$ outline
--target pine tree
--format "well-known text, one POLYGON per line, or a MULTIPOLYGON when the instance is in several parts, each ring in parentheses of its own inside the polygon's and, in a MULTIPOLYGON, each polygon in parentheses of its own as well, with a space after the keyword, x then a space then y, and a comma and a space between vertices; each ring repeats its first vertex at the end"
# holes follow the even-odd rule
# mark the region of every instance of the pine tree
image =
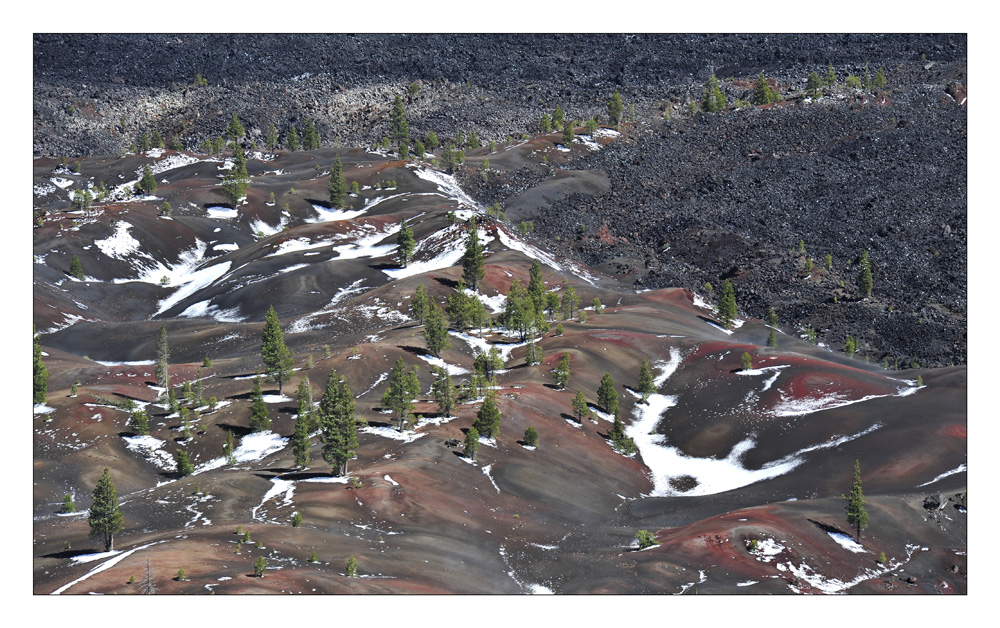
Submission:
POLYGON ((624 110, 623 102, 618 90, 615 90, 611 96, 608 103, 607 108, 609 120, 609 124, 616 129, 619 128, 621 120, 621 115, 624 110))
POLYGON ((718 80, 714 74, 711 74, 708 81, 705 86, 702 102, 702 109, 706 112, 713 113, 724 110, 726 106, 725 96, 718 84, 718 80))
POLYGON ((401 226, 397 236, 397 252, 401 266, 405 268, 412 257, 415 247, 414 235, 404 216, 401 222, 401 226))
POLYGON ((525 366, 531 366, 540 363, 541 359, 541 351, 533 339, 531 339, 526 347, 525 356, 525 366))
POLYGON ((865 500, 862 489, 861 478, 860 463, 856 460, 854 470, 854 480, 849 495, 843 496, 847 501, 846 510, 848 523, 856 529, 856 540, 860 543, 861 535, 861 531, 867 527, 869 518, 865 505, 865 500))
POLYGON ((528 292, 523 286, 519 278, 515 278, 503 302, 499 320, 506 329, 517 332, 521 341, 527 340, 534 328, 537 311, 535 304, 528 292))
POLYGON ((279 145, 278 135, 276 127, 272 124, 269 124, 266 136, 265 144, 268 150, 275 150, 279 145))
POLYGON ((853 356, 856 351, 856 343, 852 336, 848 335, 845 341, 845 352, 849 357, 853 357, 853 356))
POLYGON ((430 131, 426 136, 425 140, 425 144, 428 151, 433 151, 437 149, 439 145, 439 141, 437 136, 434 131, 430 131))
POLYGON ((315 407, 313 401, 313 391, 308 376, 304 376, 300 381, 296 390, 297 408, 297 421, 304 421, 308 433, 316 429, 315 407))
POLYGON ((559 389, 564 389, 568 383, 571 375, 570 366, 570 355, 567 351, 561 358, 553 372, 554 383, 559 389))
POLYGON ((869 258, 866 250, 862 251, 861 268, 859 280, 859 285, 866 298, 870 297, 873 289, 873 278, 869 258))
POLYGON ((405 107, 401 96, 397 94, 394 100, 390 116, 390 131, 392 139, 398 143, 409 139, 409 128, 406 116, 405 107))
POLYGON ((555 314, 555 312, 560 308, 560 297, 555 291, 546 291, 544 298, 544 308, 550 320, 555 314))
POLYGON ((461 276, 457 282, 455 287, 448 298, 447 309, 448 316, 453 326, 460 331, 467 329, 473 324, 472 317, 471 303, 474 298, 466 293, 467 288, 464 280, 461 276))
POLYGON ((283 383, 289 380, 292 374, 293 356, 285 344, 277 315, 272 304, 265 316, 265 325, 262 335, 262 358, 269 381, 277 382, 279 387, 279 395, 283 394, 283 383))
POLYGON ((562 143, 566 148, 570 148, 575 134, 572 122, 568 122, 564 125, 563 130, 562 143))
POLYGON ((226 136, 235 142, 239 142, 245 135, 245 129, 238 118, 236 113, 234 111, 230 122, 226 130, 226 136))
POLYGON ((654 538, 653 534, 646 530, 639 530, 636 534, 636 538, 640 549, 644 549, 661 543, 654 538))
POLYGON ((649 396, 657 391, 650 363, 648 359, 643 359, 640 365, 640 369, 638 381, 638 389, 642 397, 644 403, 648 401, 649 396))
POLYGON ((124 522, 119 506, 117 495, 109 470, 105 468, 100 479, 93 492, 93 500, 89 511, 88 522, 90 529, 90 538, 103 544, 105 551, 112 551, 114 535, 123 530, 124 522))
POLYGON ((768 347, 777 348, 778 346, 778 340, 775 331, 771 329, 768 337, 767 344, 768 347))
POLYGON ((291 439, 295 458, 295 463, 298 468, 306 468, 310 461, 310 455, 311 441, 309 431, 309 424, 310 420, 308 415, 302 416, 300 413, 296 420, 292 437, 291 439))
POLYGON ((42 351, 33 325, 33 404, 44 404, 47 399, 47 383, 49 378, 49 374, 46 367, 42 361, 42 351))
POLYGON ((751 96, 751 102, 755 105, 762 105, 780 101, 780 97, 776 90, 769 85, 762 71, 751 96))
POLYGON ((478 283, 485 275, 483 248, 479 241, 478 228, 473 217, 468 224, 468 232, 466 243, 465 252, 462 259, 463 271, 463 278, 473 291, 477 290, 478 283))
POLYGON ((524 439, 525 445, 532 447, 537 447, 538 441, 538 435, 537 431, 532 425, 526 428, 524 435, 524 439))
POLYGON ((887 84, 887 79, 884 70, 881 66, 877 71, 873 80, 873 84, 874 88, 879 89, 884 88, 887 84))
POLYGON ((129 428, 135 435, 147 435, 149 431, 148 428, 148 416, 146 412, 140 409, 131 413, 128 423, 129 428))
POLYGON ((415 373, 407 374, 405 362, 399 356, 389 376, 389 386, 384 393, 381 402, 382 408, 392 411, 394 420, 398 425, 398 430, 403 431, 404 426, 412 417, 413 406, 412 401, 419 392, 419 380, 414 391, 415 373))
POLYGON ((553 130, 562 130, 564 123, 564 115, 563 111, 560 106, 557 105, 553 113, 551 118, 553 130))
POLYGON ((532 262, 529 272, 529 280, 527 292, 534 303, 536 311, 543 311, 545 304, 545 293, 546 291, 542 275, 542 267, 537 259, 532 262))
POLYGON ((767 324, 771 326, 777 326, 778 322, 778 318, 776 313, 773 307, 770 307, 767 316, 767 324))
POLYGON ((579 305, 579 298, 573 286, 568 286, 563 293, 560 303, 560 308, 563 313, 564 317, 568 320, 573 318, 579 305))
POLYGON ((718 309, 720 322, 725 329, 731 329, 738 313, 733 287, 729 279, 726 279, 723 284, 722 291, 722 296, 720 297, 718 309))
MULTIPOLYGON (((423 283, 420 283, 416 288, 410 304, 410 311, 417 320, 422 324, 424 323, 426 318, 429 304, 429 297, 423 283)), ((454 313, 450 315, 454 318, 454 313)))
POLYGON ((355 456, 358 445, 356 420, 354 415, 356 407, 355 399, 346 380, 332 370, 328 377, 326 389, 320 403, 319 416, 322 429, 323 457, 337 475, 346 475, 348 462, 355 456))
POLYGON ((744 352, 741 357, 741 370, 752 370, 752 355, 748 352, 744 352))
POLYGON ((76 512, 75 500, 71 493, 66 493, 63 500, 63 504, 60 512, 64 514, 72 513, 76 512))
POLYGON ((540 122, 540 129, 541 133, 546 134, 550 133, 552 130, 552 126, 550 118, 548 113, 543 113, 540 122))
POLYGON ((77 255, 72 255, 69 271, 69 274, 79 280, 84 280, 85 278, 82 267, 82 265, 77 255))
POLYGON ((605 372, 602 378, 600 386, 597 392, 598 404, 609 414, 615 417, 618 415, 618 395, 613 378, 609 373, 605 372))
POLYGON ((447 318, 444 312, 438 304, 432 302, 428 307, 425 321, 424 336, 427 346, 428 351, 432 356, 440 357, 441 352, 450 347, 450 340, 447 329, 448 325, 447 318))
POLYGON ((432 395, 439 408, 439 412, 442 417, 447 417, 451 416, 456 403, 457 391, 450 374, 447 368, 439 367, 435 367, 434 372, 436 376, 431 388, 432 395))
POLYGON ((223 455, 226 459, 226 463, 231 465, 236 464, 237 460, 235 456, 235 444, 233 435, 231 430, 227 430, 227 436, 223 446, 223 455))
POLYGON ((820 94, 820 89, 822 85, 822 82, 818 73, 814 71, 808 75, 806 87, 805 91, 808 96, 813 97, 818 97, 820 94))
POLYGON ((624 432, 624 425, 616 413, 614 417, 613 426, 609 433, 609 437, 615 449, 624 455, 630 455, 637 450, 636 446, 632 438, 628 437, 624 432))
POLYGON ((828 62, 828 67, 826 73, 824 77, 824 82, 825 86, 830 87, 835 87, 837 83, 837 75, 832 64, 832 62, 828 62))
POLYGON ((255 577, 263 578, 267 568, 267 562, 263 555, 258 556, 253 565, 255 577))
POLYGON ((346 576, 350 578, 358 578, 358 562, 354 555, 351 555, 348 561, 346 569, 346 576))
POLYGON ((335 208, 340 208, 344 207, 346 197, 348 189, 345 177, 344 177, 341 160, 338 154, 332 167, 329 182, 330 203, 335 208))
POLYGON ((303 150, 315 150, 320 148, 319 136, 316 130, 314 122, 312 118, 306 118, 304 125, 302 136, 303 150))
POLYGON ((286 138, 286 145, 289 151, 295 151, 299 149, 300 143, 298 133, 295 127, 293 125, 288 132, 286 138))
POLYGON ((143 167, 143 173, 139 183, 139 186, 145 195, 152 196, 157 191, 157 183, 155 178, 149 165, 148 164, 143 167))
POLYGON ((477 414, 477 417, 473 425, 478 431, 482 435, 495 438, 500 432, 500 427, 501 415, 495 403, 496 397, 495 391, 491 389, 486 391, 485 399, 477 414))
POLYGON ((585 394, 582 390, 578 390, 572 401, 572 407, 577 416, 578 420, 582 423, 583 419, 589 417, 591 413, 585 394))
POLYGON ((223 179, 222 183, 223 191, 231 205, 235 208, 246 195, 250 182, 245 155, 240 145, 238 144, 234 147, 233 167, 228 170, 223 179))
POLYGON ((464 443, 463 455, 471 460, 475 460, 475 455, 480 445, 479 440, 480 434, 474 425, 467 430, 464 443))
POLYGON ((255 378, 250 397, 251 401, 250 427, 253 432, 261 432, 270 429, 271 423, 267 407, 263 399, 260 375, 258 374, 255 378))
POLYGON ((178 450, 176 453, 175 458, 177 469, 179 476, 184 477, 190 475, 194 472, 194 464, 190 461, 188 453, 184 450, 178 450))

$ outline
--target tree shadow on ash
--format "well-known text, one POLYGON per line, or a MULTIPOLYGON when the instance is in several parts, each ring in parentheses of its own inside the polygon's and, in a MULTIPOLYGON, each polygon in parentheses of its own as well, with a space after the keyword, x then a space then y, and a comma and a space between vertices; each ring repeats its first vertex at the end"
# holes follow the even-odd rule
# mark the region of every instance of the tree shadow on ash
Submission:
POLYGON ((576 417, 572 415, 565 413, 560 413, 560 417, 577 425, 582 428, 584 424, 576 417))
POLYGON ((420 348, 408 345, 403 345, 398 347, 404 351, 413 355, 418 356, 428 355, 428 350, 425 348, 420 348))
POLYGON ((450 289, 454 289, 459 283, 455 280, 450 279, 443 277, 434 277, 433 279, 440 284, 450 289))
MULTIPOLYGON (((280 479, 290 481, 299 481, 317 478, 325 478, 338 477, 329 472, 318 472, 301 471, 297 472, 294 472, 276 475, 271 477, 277 477, 280 475, 280 479)), ((269 480, 270 478, 258 473, 258 476, 269 480)))
POLYGON ((837 526, 818 521, 811 519, 806 519, 808 521, 816 526, 826 533, 835 533, 842 534, 848 536, 853 539, 852 533, 843 530, 837 526))
POLYGON ((43 555, 41 557, 45 558, 66 559, 88 554, 96 553, 96 550, 92 549, 88 549, 74 550, 70 549, 43 555))
POLYGON ((250 427, 225 423, 218 423, 215 427, 222 430, 233 432, 234 437, 241 438, 253 433, 250 427))
POLYGON ((314 205, 322 207, 327 210, 331 210, 333 207, 329 200, 324 200, 309 198, 305 198, 304 200, 311 205, 314 205))

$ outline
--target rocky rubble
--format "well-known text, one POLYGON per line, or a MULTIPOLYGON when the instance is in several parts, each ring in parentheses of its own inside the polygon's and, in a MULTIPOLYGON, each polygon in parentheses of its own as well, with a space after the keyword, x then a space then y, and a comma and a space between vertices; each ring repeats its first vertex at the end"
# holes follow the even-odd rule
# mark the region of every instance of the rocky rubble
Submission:
MULTIPOLYGON (((860 353, 869 359, 927 366, 966 363, 966 41, 964 35, 540 35, 381 35, 35 34, 34 152, 37 157, 121 153, 144 132, 179 138, 188 149, 222 133, 234 111, 258 144, 271 123, 281 132, 312 117, 325 144, 367 145, 387 135, 391 99, 412 83, 417 88, 406 104, 412 135, 434 131, 443 138, 474 129, 484 142, 535 132, 541 113, 559 105, 575 120, 605 115, 608 93, 618 88, 634 114, 623 138, 600 152, 552 168, 602 170, 612 182, 608 193, 565 197, 532 215, 538 237, 596 267, 633 281, 637 288, 680 285, 696 289, 732 278, 742 310, 760 318, 773 306, 787 332, 817 331, 820 341, 839 349, 848 333, 860 341, 860 353), (714 69, 731 103, 748 97, 752 77, 764 70, 786 100, 776 106, 691 115, 685 109, 714 69), (890 83, 879 95, 847 89, 809 103, 800 97, 806 76, 832 63, 841 78, 884 66, 890 83), (862 300, 856 284, 860 250, 868 250, 876 274, 873 298, 862 300), (208 78, 208 87, 193 87, 195 72, 208 78), (833 270, 823 270, 825 254, 832 255, 833 270), (812 257, 814 272, 805 272, 806 257, 812 257)), ((544 180, 554 169, 524 168, 484 185, 467 176, 472 192, 485 203, 500 202, 544 180)))

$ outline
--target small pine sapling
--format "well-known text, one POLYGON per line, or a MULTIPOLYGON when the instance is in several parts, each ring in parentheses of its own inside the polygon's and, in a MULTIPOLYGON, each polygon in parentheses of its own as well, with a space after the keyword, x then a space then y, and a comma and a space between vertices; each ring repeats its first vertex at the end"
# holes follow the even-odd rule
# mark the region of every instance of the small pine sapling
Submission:
POLYGON ((524 436, 524 441, 526 446, 536 447, 538 442, 538 435, 537 431, 532 425, 526 428, 524 436))
POLYGON ((636 538, 640 549, 645 549, 652 546, 661 544, 654 538, 653 534, 646 530, 639 530, 636 534, 636 538))

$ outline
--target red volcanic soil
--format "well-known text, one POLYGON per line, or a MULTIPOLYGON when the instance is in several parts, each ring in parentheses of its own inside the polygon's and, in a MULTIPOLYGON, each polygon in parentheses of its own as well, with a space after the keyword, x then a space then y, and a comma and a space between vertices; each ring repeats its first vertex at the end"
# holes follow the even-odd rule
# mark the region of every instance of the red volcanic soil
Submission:
MULTIPOLYGON (((156 215, 157 207, 124 203, 104 208, 74 231, 49 225, 35 232, 35 286, 35 318, 50 375, 47 404, 54 413, 33 415, 33 592, 135 593, 149 563, 159 593, 622 593, 816 593, 836 589, 851 592, 961 592, 965 589, 965 511, 954 507, 966 481, 966 369, 921 370, 926 386, 903 396, 916 374, 882 370, 782 334, 780 349, 764 347, 769 328, 753 320, 727 335, 685 289, 636 293, 611 278, 581 279, 569 268, 542 268, 549 289, 572 285, 586 308, 596 296, 606 308, 586 320, 550 320, 551 330, 537 338, 542 364, 524 365, 525 351, 501 328, 484 336, 510 356, 497 378, 501 431, 468 460, 462 444, 481 402, 464 401, 443 418, 430 393, 434 373, 425 360, 424 328, 409 315, 409 300, 419 282, 442 305, 463 273, 458 265, 393 280, 383 271, 399 267, 394 255, 340 259, 333 236, 390 228, 410 217, 417 239, 461 237, 445 217, 458 203, 401 164, 365 152, 328 149, 257 164, 250 198, 232 220, 207 217, 204 206, 216 204, 218 163, 202 162, 168 175, 162 190, 176 207, 172 221, 156 215), (333 371, 348 381, 362 426, 347 478, 334 478, 322 456, 322 438, 313 434, 310 464, 298 469, 288 440, 272 453, 209 469, 231 431, 239 444, 248 444, 251 376, 262 368, 260 346, 264 312, 275 305, 297 370, 282 390, 287 398, 307 376, 317 401, 333 371), (712 495, 652 497, 654 449, 623 456, 608 441, 613 422, 597 416, 578 421, 571 400, 581 390, 593 407, 603 375, 614 377, 622 422, 629 426, 636 417, 639 363, 677 365, 657 391, 674 401, 651 430, 684 456, 724 460, 738 442, 754 441, 735 464, 751 470, 796 458, 794 468, 769 480, 712 495), (180 438, 180 419, 154 403, 146 406, 152 435, 168 458, 185 449, 199 471, 182 479, 126 445, 128 413, 93 402, 99 397, 155 402, 153 365, 103 366, 90 360, 151 361, 160 325, 168 327, 173 384, 203 377, 204 397, 220 401, 217 411, 201 410, 190 441, 180 438), (229 264, 217 277, 158 314, 161 302, 180 287, 111 280, 138 274, 137 257, 110 258, 91 244, 112 234, 118 221, 127 221, 142 250, 164 266, 181 264, 181 251, 206 243, 199 269, 229 264), (72 493, 81 512, 105 466, 116 484, 126 528, 115 539, 121 562, 71 560, 100 550, 87 537, 86 514, 59 515, 63 495, 72 493), (326 199, 324 170, 340 153, 347 177, 366 185, 393 178, 399 188, 383 195, 367 189, 347 203, 367 212, 350 220, 313 224, 313 203, 326 199), (392 430, 380 403, 388 373, 398 358, 419 369, 418 428, 404 436, 392 430), (844 528, 841 494, 849 489, 855 459, 861 464, 872 517, 860 554, 843 549, 827 532, 844 528), (767 562, 746 548, 750 538, 773 539, 786 548, 767 562), (564 352, 571 355, 571 377, 565 389, 555 389, 551 371, 564 352), (300 237, 331 245, 275 256, 281 243, 300 237), (289 228, 262 239, 250 232, 253 217, 289 228), (67 280, 70 255, 79 254, 92 281, 67 280), (662 545, 636 552, 635 535, 640 528, 654 532, 662 545), (208 304, 236 314, 180 316, 188 307, 208 304), (940 493, 953 500, 937 511, 925 511, 922 498, 940 493), (759 373, 739 375, 741 353, 750 352, 759 373), (65 325, 67 312, 89 318, 53 332, 48 325, 65 325), (358 558, 360 578, 345 577, 348 557, 358 558), (540 435, 536 449, 522 444, 528 426, 540 435), (256 557, 269 561, 264 578, 252 577, 256 557), (881 572, 873 560, 884 550, 893 566, 881 572), (300 528, 290 525, 295 511, 304 517, 300 528), (239 545, 238 526, 253 538, 239 545)), ((527 284, 531 259, 491 241, 481 293, 504 294, 516 278, 527 284)), ((455 336, 440 357, 453 368, 456 385, 471 378, 475 350, 455 336)), ((298 402, 270 399, 267 404, 274 439, 289 439, 294 431, 298 402)), ((496 162, 530 160, 545 141, 506 152, 496 162)), ((146 157, 101 165, 107 175, 141 166, 146 157)), ((483 215, 480 224, 492 233, 507 227, 483 215)), ((566 176, 556 180, 574 186, 595 175, 566 176)), ((277 395, 277 384, 265 383, 265 394, 277 395)))

